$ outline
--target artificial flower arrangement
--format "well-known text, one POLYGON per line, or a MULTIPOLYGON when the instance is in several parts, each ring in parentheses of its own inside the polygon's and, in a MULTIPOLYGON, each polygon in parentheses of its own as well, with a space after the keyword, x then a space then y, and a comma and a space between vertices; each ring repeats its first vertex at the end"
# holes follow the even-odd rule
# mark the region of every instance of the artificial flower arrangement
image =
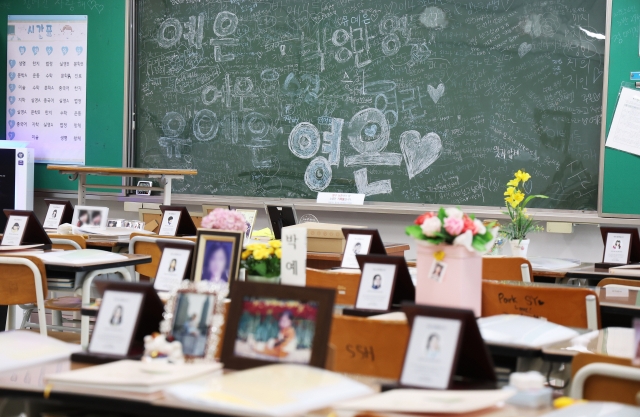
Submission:
POLYGON ((471 252, 485 253, 491 249, 493 245, 499 229, 492 223, 486 226, 472 214, 468 215, 457 208, 440 208, 439 212, 427 212, 416 219, 415 224, 406 228, 406 233, 410 236, 418 240, 425 241, 433 245, 439 245, 443 244, 463 246, 471 252))
POLYGON ((279 277, 281 272, 281 262, 282 252, 280 240, 273 240, 266 244, 259 243, 248 245, 242 254, 241 268, 245 268, 247 275, 256 275, 267 278, 279 277))
POLYGON ((501 234, 510 240, 516 240, 519 242, 526 239, 529 233, 544 231, 544 229, 533 220, 532 216, 527 214, 526 209, 527 204, 533 199, 538 198, 545 199, 549 197, 542 195, 531 195, 527 197, 524 188, 524 184, 532 177, 524 171, 520 170, 515 173, 514 179, 507 183, 507 188, 504 194, 507 210, 506 214, 510 217, 511 222, 501 228, 501 234))
POLYGON ((207 216, 203 217, 201 224, 202 228, 218 230, 241 231, 245 232, 247 228, 246 220, 242 214, 236 211, 220 208, 218 208, 211 211, 207 216))

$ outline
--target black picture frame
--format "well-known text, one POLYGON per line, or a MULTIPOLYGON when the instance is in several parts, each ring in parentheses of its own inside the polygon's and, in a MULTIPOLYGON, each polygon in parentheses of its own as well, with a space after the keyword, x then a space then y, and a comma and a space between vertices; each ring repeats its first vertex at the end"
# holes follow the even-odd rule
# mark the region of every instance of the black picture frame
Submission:
POLYGON ((44 199, 44 201, 47 205, 47 212, 49 207, 49 206, 53 204, 58 205, 62 205, 64 206, 62 215, 60 217, 60 224, 70 224, 72 223, 74 208, 70 201, 66 200, 44 199))
MULTIPOLYGON (((50 250, 52 247, 52 242, 39 220, 33 211, 4 209, 3 212, 8 220, 12 216, 22 216, 28 218, 26 224, 24 232, 21 241, 20 245, 43 245, 37 249, 50 250)), ((8 222, 6 227, 9 227, 8 222)))
MULTIPOLYGON (((237 282, 231 290, 231 302, 229 308, 221 356, 221 360, 226 368, 239 370, 277 363, 291 363, 285 360, 267 360, 243 356, 236 354, 236 342, 238 338, 238 331, 240 322, 243 317, 245 301, 272 300, 287 302, 297 302, 307 305, 311 303, 317 304, 314 331, 309 362, 305 364, 324 369, 326 363, 335 297, 335 289, 290 286, 248 282, 237 282)), ((273 309, 273 315, 279 314, 273 309)))
MULTIPOLYGON (((495 389, 498 385, 491 354, 482 337, 473 310, 468 310, 421 305, 405 303, 401 308, 406 315, 412 333, 415 318, 419 316, 457 320, 461 321, 460 333, 447 389, 495 389)), ((409 343, 404 354, 406 358, 409 348, 409 343)))
POLYGON ((234 284, 237 280, 240 269, 240 264, 245 233, 242 231, 225 231, 205 229, 198 229, 196 236, 196 244, 192 262, 190 280, 196 282, 200 282, 204 271, 204 266, 206 251, 206 243, 210 241, 227 242, 231 242, 233 247, 230 256, 230 260, 228 280, 229 287, 232 288, 234 284))
MULTIPOLYGON (((161 251, 160 262, 159 260, 158 267, 162 262, 162 258, 164 255, 164 250, 168 248, 180 249, 189 251, 189 256, 187 262, 187 266, 183 274, 182 280, 191 279, 192 277, 193 257, 195 248, 195 244, 193 242, 186 240, 182 241, 178 240, 160 239, 156 241, 156 245, 158 246, 161 251)), ((155 286, 155 278, 154 280, 154 288, 155 286)), ((157 271, 156 274, 157 277, 157 271)))
POLYGON ((162 217, 160 225, 162 225, 164 219, 165 211, 180 211, 181 213, 175 235, 176 237, 191 236, 195 236, 198 230, 193 221, 186 207, 184 206, 174 206, 160 205, 159 207, 162 213, 162 217))
POLYGON ((370 245, 368 253, 363 255, 373 254, 380 255, 387 255, 386 250, 380 235, 378 229, 371 229, 367 228, 363 229, 357 228, 341 228, 346 241, 350 234, 361 235, 368 235, 372 236, 371 245, 370 245))
POLYGON ((609 268, 624 265, 626 264, 604 263, 604 259, 606 252, 606 244, 609 233, 627 234, 631 234, 629 252, 627 258, 627 264, 631 264, 640 263, 640 235, 637 228, 604 227, 600 227, 600 232, 604 245, 603 254, 603 262, 595 263, 595 268, 609 268))
POLYGON ((295 208, 293 205, 271 205, 265 204, 265 209, 269 222, 271 228, 273 232, 275 239, 280 240, 282 236, 282 228, 292 226, 297 224, 297 218, 295 208))

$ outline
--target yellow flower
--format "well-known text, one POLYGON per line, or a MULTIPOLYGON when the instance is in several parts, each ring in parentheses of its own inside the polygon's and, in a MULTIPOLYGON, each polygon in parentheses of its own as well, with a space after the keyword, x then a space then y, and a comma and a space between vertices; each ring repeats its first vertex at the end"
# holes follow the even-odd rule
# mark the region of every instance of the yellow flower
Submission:
POLYGON ((255 251, 254 250, 253 255, 254 259, 258 261, 265 259, 269 256, 269 255, 266 249, 259 249, 255 251))
POLYGON ((514 208, 515 208, 524 200, 525 196, 521 191, 518 191, 512 194, 512 195, 505 198, 505 201, 509 204, 514 208))
POLYGON ((275 249, 273 248, 270 248, 266 249, 266 250, 269 255, 269 256, 274 254, 275 253, 275 249))
POLYGON ((272 248, 277 249, 282 247, 281 241, 279 240, 273 240, 269 242, 269 244, 272 248))
POLYGON ((252 244, 247 246, 247 250, 254 251, 262 249, 266 249, 268 247, 264 244, 252 244))
POLYGON ((509 187, 504 194, 506 196, 511 196, 516 192, 516 188, 514 187, 509 187))
POLYGON ((512 187, 517 187, 519 185, 520 179, 516 178, 507 183, 507 186, 512 187))
POLYGON ((275 250, 275 254, 278 259, 281 259, 282 257, 282 249, 279 248, 275 250))
POLYGON ((242 252, 242 260, 246 260, 253 252, 249 250, 246 250, 242 252))
POLYGON ((525 182, 526 182, 531 178, 530 174, 527 173, 521 170, 519 170, 515 175, 516 178, 524 183, 525 182))

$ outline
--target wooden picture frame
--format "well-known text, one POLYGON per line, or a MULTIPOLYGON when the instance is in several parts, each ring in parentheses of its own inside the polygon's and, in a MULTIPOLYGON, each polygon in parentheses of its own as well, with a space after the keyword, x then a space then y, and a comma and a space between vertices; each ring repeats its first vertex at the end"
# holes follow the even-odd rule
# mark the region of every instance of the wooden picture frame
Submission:
POLYGON ((257 210, 236 209, 237 212, 243 215, 247 224, 248 228, 245 234, 245 239, 251 239, 252 232, 254 228, 255 222, 258 214, 257 210))
POLYGON ((325 368, 335 297, 335 289, 329 289, 279 285, 249 282, 237 282, 231 290, 231 299, 225 331, 221 359, 226 368, 239 370, 277 363, 298 363, 321 368, 325 368), (257 336, 248 330, 252 321, 264 327, 264 332, 257 336), (309 334, 311 326, 314 334, 309 334))
POLYGON ((627 264, 631 264, 640 263, 640 235, 637 228, 603 227, 600 230, 600 231, 604 246, 603 253, 603 262, 594 264, 596 268, 609 268, 626 264, 624 264, 612 263, 604 262, 607 249, 607 241, 609 233, 626 234, 630 234, 630 245, 626 263, 627 264))
MULTIPOLYGON (((8 220, 12 216, 16 216, 27 217, 27 220, 24 232, 22 235, 20 245, 43 245, 38 249, 50 250, 52 246, 51 240, 33 211, 4 209, 3 212, 8 220)), ((6 229, 10 227, 8 222, 7 221, 6 229)))
MULTIPOLYGON (((242 250, 243 246, 244 232, 240 231, 226 231, 203 229, 197 230, 195 254, 193 257, 191 280, 195 282, 205 281, 213 283, 232 285, 238 279, 242 250), (213 282, 209 279, 202 279, 208 270, 207 261, 212 261, 212 257, 218 252, 218 258, 221 250, 226 257, 226 263, 225 267, 226 281, 223 277, 219 282, 213 282)), ((214 271, 209 271, 210 275, 214 271)))
POLYGON ((205 216, 209 214, 212 211, 219 208, 221 209, 230 210, 230 206, 228 205, 202 205, 203 211, 203 216, 205 216))
POLYGON ((183 344, 183 353, 187 361, 199 361, 214 362, 219 344, 221 328, 224 322, 225 310, 225 299, 228 294, 227 288, 202 282, 196 283, 188 281, 183 281, 178 289, 171 291, 171 295, 165 306, 164 313, 165 320, 161 323, 161 332, 166 336, 171 336, 183 344), (189 297, 195 306, 195 313, 189 316, 190 306, 189 297), (199 309, 197 303, 201 303, 199 309))
MULTIPOLYGON (((74 208, 70 201, 66 200, 44 199, 44 201, 47 205, 47 212, 50 205, 58 205, 63 206, 63 212, 57 216, 60 218, 58 225, 67 223, 68 224, 72 224, 73 216, 74 212, 74 208)), ((44 220, 42 223, 44 224, 44 220)))
MULTIPOLYGON (((413 326, 417 317, 426 317, 452 320, 461 322, 448 383, 444 389, 496 389, 497 381, 491 355, 482 337, 473 311, 468 310, 410 304, 406 304, 401 307, 406 316, 411 329, 410 338, 404 355, 406 363, 408 354, 411 347, 411 340, 414 330, 413 326)), ((404 362, 400 379, 402 381, 406 364, 404 362)), ((400 381, 400 386, 405 386, 400 381)))
POLYGON ((265 203, 265 211, 275 238, 276 240, 280 240, 282 235, 282 229, 285 227, 292 226, 297 224, 297 218, 295 208, 293 205, 269 205, 265 203))
POLYGON ((178 211, 181 213, 176 230, 175 237, 192 236, 196 235, 198 229, 195 225, 186 207, 182 206, 169 206, 161 205, 160 207, 163 217, 160 223, 161 228, 164 221, 164 216, 166 211, 178 211))
MULTIPOLYGON (((165 255, 165 250, 172 249, 184 250, 189 252, 184 269, 182 272, 179 282, 176 286, 177 289, 182 281, 190 279, 192 275, 191 270, 193 263, 193 256, 195 247, 194 243, 187 240, 183 241, 166 239, 166 240, 159 239, 155 242, 161 251, 160 261, 158 263, 158 271, 163 264, 163 260, 165 255)), ((153 281, 154 287, 157 291, 166 291, 168 290, 158 289, 156 285, 158 274, 157 272, 153 281)), ((175 271, 175 262, 173 262, 174 266, 175 271)))

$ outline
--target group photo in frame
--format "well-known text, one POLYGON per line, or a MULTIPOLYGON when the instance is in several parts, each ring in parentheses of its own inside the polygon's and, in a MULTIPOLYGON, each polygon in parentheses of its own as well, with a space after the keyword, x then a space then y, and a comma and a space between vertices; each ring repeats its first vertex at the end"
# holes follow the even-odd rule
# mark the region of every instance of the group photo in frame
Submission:
POLYGON ((76 227, 87 227, 105 229, 107 225, 109 209, 108 207, 78 206, 75 206, 74 212, 72 220, 72 225, 76 227))
POLYGON ((244 369, 274 363, 291 363, 308 365, 322 368, 325 364, 336 290, 246 282, 237 282, 231 290, 231 303, 227 320, 221 360, 229 369, 244 369))
POLYGON ((214 284, 229 284, 237 279, 239 271, 244 234, 242 231, 225 231, 200 229, 197 233, 196 248, 192 269, 192 281, 196 282, 205 281, 214 284))

